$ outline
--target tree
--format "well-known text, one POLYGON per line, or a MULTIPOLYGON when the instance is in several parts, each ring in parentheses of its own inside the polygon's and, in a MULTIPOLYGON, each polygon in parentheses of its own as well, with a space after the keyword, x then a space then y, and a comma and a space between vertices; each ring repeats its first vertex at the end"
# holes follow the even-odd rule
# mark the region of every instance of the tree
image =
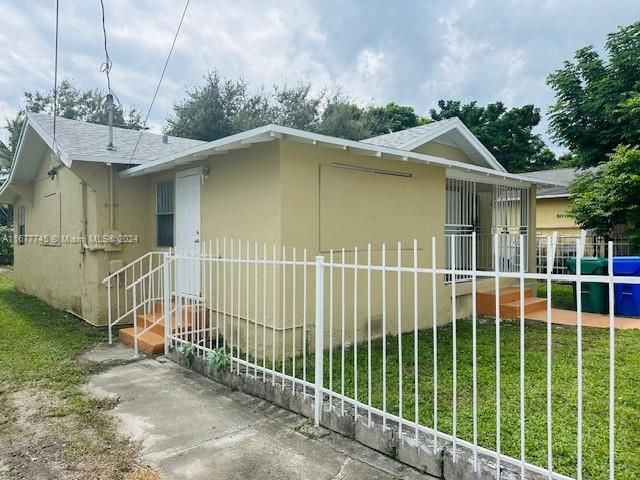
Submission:
POLYGON ((6 143, 0 140, 0 168, 10 166, 18 143, 24 121, 24 114, 19 114, 14 118, 10 119, 6 119, 6 128, 9 134, 8 140, 6 143))
POLYGON ((206 75, 204 85, 186 90, 187 98, 181 102, 174 105, 172 117, 168 119, 165 132, 172 135, 208 141, 213 140, 271 123, 289 127, 310 130, 316 126, 319 118, 319 112, 323 96, 314 96, 311 91, 311 84, 301 82, 292 88, 286 85, 273 87, 273 93, 268 93, 261 89, 255 93, 250 93, 248 84, 243 80, 232 80, 222 77, 215 69, 206 75))
POLYGON ((638 91, 640 91, 640 21, 607 35, 605 49, 608 59, 603 59, 591 45, 577 50, 572 61, 565 61, 563 67, 549 75, 547 82, 555 92, 556 102, 549 110, 550 132, 554 139, 574 153, 579 166, 586 167, 595 166, 611 157, 607 156, 620 144, 638 145, 640 141, 640 123, 638 91))
POLYGON ((268 116, 268 111, 264 111, 265 106, 260 98, 254 98, 249 102, 247 98, 247 84, 243 80, 233 81, 221 77, 217 72, 208 72, 203 86, 186 90, 187 99, 174 105, 173 117, 168 119, 168 125, 164 131, 171 135, 206 141, 210 141, 230 135, 237 132, 236 128, 253 127, 258 126, 255 119, 260 119, 261 115, 268 116))
POLYGON ((282 126, 306 130, 313 130, 319 119, 319 113, 324 94, 323 92, 318 96, 313 96, 311 92, 311 85, 307 83, 301 83, 294 87, 280 86, 274 86, 274 102, 272 114, 272 122, 282 126))
POLYGON ((442 120, 453 117, 458 117, 508 171, 518 173, 553 168, 556 164, 555 155, 549 149, 539 135, 533 132, 533 128, 539 124, 541 117, 539 109, 531 105, 526 105, 509 109, 501 102, 495 102, 483 107, 478 105, 475 101, 463 105, 461 101, 446 100, 439 100, 437 109, 430 109, 430 115, 433 120, 442 120))
POLYGON ((372 131, 365 115, 365 110, 342 95, 338 94, 329 99, 323 109, 316 131, 322 134, 352 140, 359 140, 373 136, 372 131))
POLYGON ((339 93, 328 98, 324 91, 314 94, 311 84, 302 82, 294 86, 274 85, 271 93, 261 89, 254 93, 250 93, 248 84, 242 80, 235 81, 224 78, 215 69, 205 77, 204 85, 186 90, 187 98, 174 105, 173 117, 169 118, 165 132, 173 135, 209 141, 271 123, 348 139, 356 140, 413 127, 429 121, 417 115, 413 107, 391 103, 385 106, 369 106, 364 108, 339 93))
POLYGON ((617 226, 624 225, 637 249, 640 239, 640 149, 636 147, 620 146, 609 156, 609 160, 598 168, 587 171, 577 176, 570 186, 572 201, 570 212, 582 228, 591 230, 607 239, 611 236, 617 226))
POLYGON ((368 108, 364 114, 365 119, 372 136, 377 136, 418 126, 430 122, 426 118, 418 116, 412 106, 402 106, 392 102, 384 106, 377 107, 373 106, 368 108))
MULTIPOLYGON (((108 121, 108 114, 106 108, 106 92, 100 89, 93 89, 81 90, 76 88, 72 80, 64 79, 57 88, 57 114, 61 117, 106 125, 108 121)), ((18 112, 17 116, 6 121, 6 127, 9 133, 8 143, 0 142, 0 164, 7 166, 11 163, 25 119, 25 112, 44 113, 54 114, 54 90, 44 91, 24 92, 24 104, 18 112)), ((117 101, 113 110, 113 123, 116 127, 132 129, 143 129, 142 115, 134 108, 126 110, 117 101)))

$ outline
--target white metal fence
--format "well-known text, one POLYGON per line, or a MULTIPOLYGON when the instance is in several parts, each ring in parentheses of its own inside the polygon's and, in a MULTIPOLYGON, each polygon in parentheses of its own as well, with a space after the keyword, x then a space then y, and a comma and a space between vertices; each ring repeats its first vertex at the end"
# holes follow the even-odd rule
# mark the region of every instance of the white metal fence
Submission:
MULTIPOLYGON (((568 260, 577 256, 576 246, 578 241, 583 249, 583 256, 588 257, 608 257, 608 242, 601 237, 584 233, 580 236, 576 236, 558 235, 554 255, 553 273, 563 274, 568 272, 568 260)), ((547 236, 536 236, 536 272, 546 272, 547 264, 547 236)), ((613 256, 628 256, 632 253, 629 239, 624 235, 616 235, 611 239, 613 251, 613 256)))
MULTIPOLYGON (((567 409, 566 384, 558 391, 554 358, 560 352, 554 342, 552 287, 553 282, 576 282, 579 293, 584 282, 606 284, 610 306, 614 305, 614 285, 621 283, 640 284, 640 277, 616 277, 611 273, 613 247, 609 245, 609 275, 603 276, 582 275, 579 267, 576 275, 554 273, 554 249, 550 236, 547 241, 545 272, 527 273, 524 262, 518 262, 518 271, 501 271, 499 233, 493 237, 494 270, 477 270, 477 235, 471 234, 471 264, 460 269, 456 264, 456 238, 448 239, 453 264, 445 265, 445 247, 433 238, 427 246, 418 243, 371 246, 335 251, 310 259, 306 250, 224 239, 208 243, 199 255, 166 255, 163 275, 168 283, 174 268, 198 273, 201 295, 173 295, 174 288, 167 285, 164 291, 166 346, 170 349, 194 349, 196 355, 206 359, 225 351, 229 355, 231 371, 290 389, 296 394, 315 397, 315 423, 325 408, 397 430, 401 440, 410 436, 433 447, 435 452, 445 446, 452 449, 454 460, 462 449, 472 453, 474 468, 479 469, 480 456, 492 457, 497 479, 506 464, 524 475, 532 472, 556 479, 591 477, 583 464, 585 449, 582 297, 577 298, 576 329, 573 337, 575 377, 569 382, 576 401, 569 419, 557 409, 567 409), (477 314, 476 295, 480 288, 498 291, 506 285, 515 286, 520 309, 516 319, 501 318, 501 296, 495 298, 496 318, 482 318, 477 314), (547 286, 546 323, 533 327, 525 321, 527 282, 544 282, 547 286), (457 319, 459 278, 470 278, 471 319, 457 319), (547 435, 532 435, 527 426, 542 421, 547 435), (532 443, 545 443, 545 458, 530 453, 532 443), (531 379, 530 368, 544 363, 542 378, 531 379), (575 445, 574 453, 567 453, 568 445, 575 445)), ((613 307, 608 316, 607 356, 602 360, 609 388, 595 432, 589 422, 588 442, 606 440, 607 478, 615 478, 615 320, 613 307)), ((517 252, 525 251, 526 236, 519 236, 517 252)))

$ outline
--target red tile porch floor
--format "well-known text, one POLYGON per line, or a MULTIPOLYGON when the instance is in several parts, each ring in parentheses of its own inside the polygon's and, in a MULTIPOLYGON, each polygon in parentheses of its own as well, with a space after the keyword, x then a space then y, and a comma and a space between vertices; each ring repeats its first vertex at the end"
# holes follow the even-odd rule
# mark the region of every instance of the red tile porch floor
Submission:
MULTIPOLYGON (((500 311, 502 319, 509 319, 518 320, 520 316, 520 289, 516 287, 501 288, 499 295, 500 311)), ((526 319, 547 322, 547 299, 535 297, 531 288, 525 288, 523 292, 524 300, 524 315, 526 319)), ((477 314, 495 317, 496 290, 477 292, 477 314)), ((576 311, 551 308, 551 320, 553 324, 572 326, 577 326, 577 315, 576 311)), ((582 325, 587 327, 604 328, 609 328, 609 314, 582 312, 582 325)), ((614 317, 614 324, 616 329, 640 329, 640 318, 614 317)))
MULTIPOLYGON (((577 326, 577 311, 566 310, 551 308, 551 315, 552 323, 560 325, 577 326)), ((609 328, 609 315, 585 312, 582 312, 582 325, 587 327, 604 328, 609 328)), ((616 329, 640 329, 640 318, 616 317, 614 319, 614 324, 616 329)), ((529 320, 547 321, 546 310, 541 310, 529 313, 525 316, 529 320)))

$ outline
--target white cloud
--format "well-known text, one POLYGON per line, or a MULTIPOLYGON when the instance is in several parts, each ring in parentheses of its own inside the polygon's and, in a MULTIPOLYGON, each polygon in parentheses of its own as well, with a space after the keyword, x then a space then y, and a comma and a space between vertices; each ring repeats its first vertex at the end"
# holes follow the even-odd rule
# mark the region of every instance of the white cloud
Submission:
POLYGON ((357 71, 360 76, 365 79, 376 77, 382 68, 384 68, 384 64, 385 56, 383 52, 373 52, 368 49, 364 49, 360 54, 357 61, 357 71))
MULTIPOLYGON (((228 78, 244 77, 254 88, 287 82, 291 85, 301 79, 313 83, 315 91, 340 89, 361 103, 396 101, 413 105, 423 115, 440 97, 484 102, 502 100, 513 106, 531 102, 545 109, 554 97, 545 82, 546 75, 571 56, 576 49, 591 43, 601 45, 607 32, 640 16, 640 3, 634 0, 588 5, 578 0, 514 0, 510 2, 469 0, 417 2, 402 9, 390 9, 386 2, 371 1, 366 9, 333 0, 235 0, 231 2, 191 2, 150 121, 158 128, 170 113, 173 103, 182 99, 184 87, 198 85, 208 70, 215 69, 228 78)), ((112 72, 113 87, 123 103, 146 112, 172 41, 184 3, 176 0, 113 0, 105 2, 109 51, 114 64, 112 72)), ((16 111, 23 90, 50 89, 53 83, 53 8, 49 0, 3 0, 3 28, 0 35, 0 113, 16 111)), ((73 77, 81 88, 106 87, 105 77, 98 70, 104 59, 99 2, 61 2, 60 74, 73 77)))

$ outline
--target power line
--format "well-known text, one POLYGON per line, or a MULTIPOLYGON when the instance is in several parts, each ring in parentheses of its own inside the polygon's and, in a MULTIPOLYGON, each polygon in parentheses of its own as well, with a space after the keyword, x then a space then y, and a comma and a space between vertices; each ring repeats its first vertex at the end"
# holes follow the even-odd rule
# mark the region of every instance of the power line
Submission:
POLYGON ((172 54, 180 31, 189 5, 190 0, 186 0, 184 8, 175 34, 172 43, 171 47, 163 67, 161 75, 157 85, 144 121, 143 126, 138 137, 130 158, 129 164, 131 164, 143 133, 145 129, 152 109, 165 74, 172 54))
POLYGON ((110 73, 112 66, 112 62, 109 55, 108 51, 107 42, 107 37, 105 21, 105 14, 104 1, 100 0, 101 5, 102 19, 102 26, 104 42, 105 62, 101 64, 100 71, 106 74, 107 79, 107 83, 108 93, 111 93, 110 73))
POLYGON ((56 147, 56 128, 57 106, 57 93, 58 51, 59 25, 59 0, 56 0, 56 6, 55 29, 55 43, 54 66, 54 84, 53 95, 54 99, 53 112, 53 140, 54 154, 56 147))

